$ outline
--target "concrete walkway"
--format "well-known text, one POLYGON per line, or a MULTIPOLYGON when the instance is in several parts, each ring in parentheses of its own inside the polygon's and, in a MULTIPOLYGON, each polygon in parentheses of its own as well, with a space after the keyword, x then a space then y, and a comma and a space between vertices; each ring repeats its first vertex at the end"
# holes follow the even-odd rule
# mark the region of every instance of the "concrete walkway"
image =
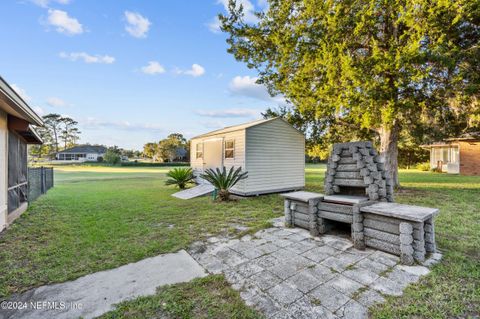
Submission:
POLYGON ((114 304, 141 296, 152 295, 156 292, 156 288, 163 285, 186 282, 198 277, 203 277, 207 275, 204 270, 185 250, 176 253, 166 254, 146 259, 110 270, 99 272, 82 277, 74 281, 40 287, 12 297, 11 301, 18 302, 25 302, 26 309, 20 310, 0 310, 0 319, 29 318, 41 319, 58 318, 93 318, 113 309, 114 304))

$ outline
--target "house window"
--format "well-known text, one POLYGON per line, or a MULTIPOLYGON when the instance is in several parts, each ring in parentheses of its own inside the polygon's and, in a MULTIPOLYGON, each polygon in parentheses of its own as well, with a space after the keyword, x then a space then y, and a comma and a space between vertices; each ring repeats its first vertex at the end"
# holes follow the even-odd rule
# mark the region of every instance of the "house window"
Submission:
POLYGON ((196 146, 196 159, 204 158, 203 157, 203 143, 197 143, 196 146))
POLYGON ((224 153, 225 159, 230 158, 234 158, 234 149, 235 143, 234 139, 230 139, 225 141, 224 153))

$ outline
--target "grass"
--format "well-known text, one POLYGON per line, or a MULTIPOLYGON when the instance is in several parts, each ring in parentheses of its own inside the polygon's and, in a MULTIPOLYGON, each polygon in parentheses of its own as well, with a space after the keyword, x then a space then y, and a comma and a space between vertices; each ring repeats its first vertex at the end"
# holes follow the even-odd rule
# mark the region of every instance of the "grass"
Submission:
POLYGON ((196 279, 191 282, 173 285, 160 288, 154 296, 142 297, 119 304, 115 310, 105 314, 98 318, 107 319, 132 318, 193 318, 191 319, 216 318, 251 319, 264 318, 261 314, 246 306, 240 297, 239 293, 231 288, 222 275, 215 275, 202 278, 196 279))
MULTIPOLYGON (((257 229, 268 226, 270 218, 282 215, 283 203, 278 195, 263 196, 226 203, 217 203, 206 197, 183 201, 170 197, 175 188, 163 185, 168 168, 134 167, 125 168, 117 167, 69 166, 56 168, 56 186, 45 195, 33 203, 27 213, 0 237, 0 298, 44 284, 74 279, 86 274, 115 267, 162 253, 175 251, 188 246, 191 242, 219 233, 235 234, 232 224, 242 224, 257 229)), ((400 176, 402 187, 396 194, 396 202, 441 208, 436 223, 437 244, 444 254, 442 262, 433 267, 431 274, 408 288, 402 297, 389 297, 387 303, 371 308, 372 318, 466 318, 478 316, 480 309, 480 178, 402 170, 400 176)), ((235 309, 224 312, 227 306, 220 300, 229 300, 234 292, 221 284, 219 277, 210 277, 199 281, 170 287, 152 296, 125 303, 116 311, 108 314, 109 318, 133 317, 137 318, 167 315, 174 318, 206 317, 213 318, 231 317, 231 313, 250 318, 241 302, 236 304, 235 309), (207 311, 209 302, 221 304, 220 308, 209 314, 198 309, 207 311), (168 300, 168 310, 162 309, 160 300, 168 300), (189 304, 187 298, 193 298, 196 302, 189 304)), ((321 192, 323 187, 324 165, 306 165, 307 190, 321 192)))
POLYGON ((269 219, 282 214, 282 203, 275 195, 223 203, 215 202, 208 196, 185 201, 169 196, 178 190, 173 187, 164 185, 166 169, 101 167, 64 167, 55 171, 56 185, 46 195, 33 202, 29 210, 6 231, 0 235, 0 298, 40 285, 74 279, 86 274, 119 266, 163 253, 178 251, 193 242, 220 233, 235 234, 234 224, 240 224, 255 228, 263 226, 269 219))

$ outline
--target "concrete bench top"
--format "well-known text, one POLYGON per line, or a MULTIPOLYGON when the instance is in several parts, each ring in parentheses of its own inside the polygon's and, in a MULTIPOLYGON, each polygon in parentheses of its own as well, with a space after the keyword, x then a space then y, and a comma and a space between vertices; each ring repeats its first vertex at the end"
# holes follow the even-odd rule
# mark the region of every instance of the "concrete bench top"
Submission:
POLYGON ((435 208, 422 207, 418 206, 400 204, 396 203, 385 202, 381 202, 368 206, 362 207, 359 211, 369 213, 401 219, 418 222, 423 222, 437 214, 439 210, 435 208))
POLYGON ((354 205, 352 204, 357 204, 368 201, 368 197, 361 196, 343 195, 331 195, 327 196, 324 196, 324 201, 338 203, 347 204, 354 205))
POLYGON ((298 192, 293 192, 281 194, 279 195, 285 198, 304 202, 307 202, 312 199, 323 199, 324 195, 320 193, 316 193, 304 191, 296 191, 298 192))

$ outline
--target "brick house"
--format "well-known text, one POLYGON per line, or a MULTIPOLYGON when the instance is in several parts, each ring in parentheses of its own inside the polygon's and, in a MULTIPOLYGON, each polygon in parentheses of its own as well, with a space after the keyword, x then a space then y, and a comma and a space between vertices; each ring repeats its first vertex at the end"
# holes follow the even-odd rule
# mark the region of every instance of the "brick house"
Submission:
POLYGON ((465 175, 480 175, 480 132, 470 133, 458 137, 446 139, 443 141, 427 145, 422 145, 422 147, 430 151, 430 165, 432 169, 435 168, 441 169, 442 172, 465 175))

